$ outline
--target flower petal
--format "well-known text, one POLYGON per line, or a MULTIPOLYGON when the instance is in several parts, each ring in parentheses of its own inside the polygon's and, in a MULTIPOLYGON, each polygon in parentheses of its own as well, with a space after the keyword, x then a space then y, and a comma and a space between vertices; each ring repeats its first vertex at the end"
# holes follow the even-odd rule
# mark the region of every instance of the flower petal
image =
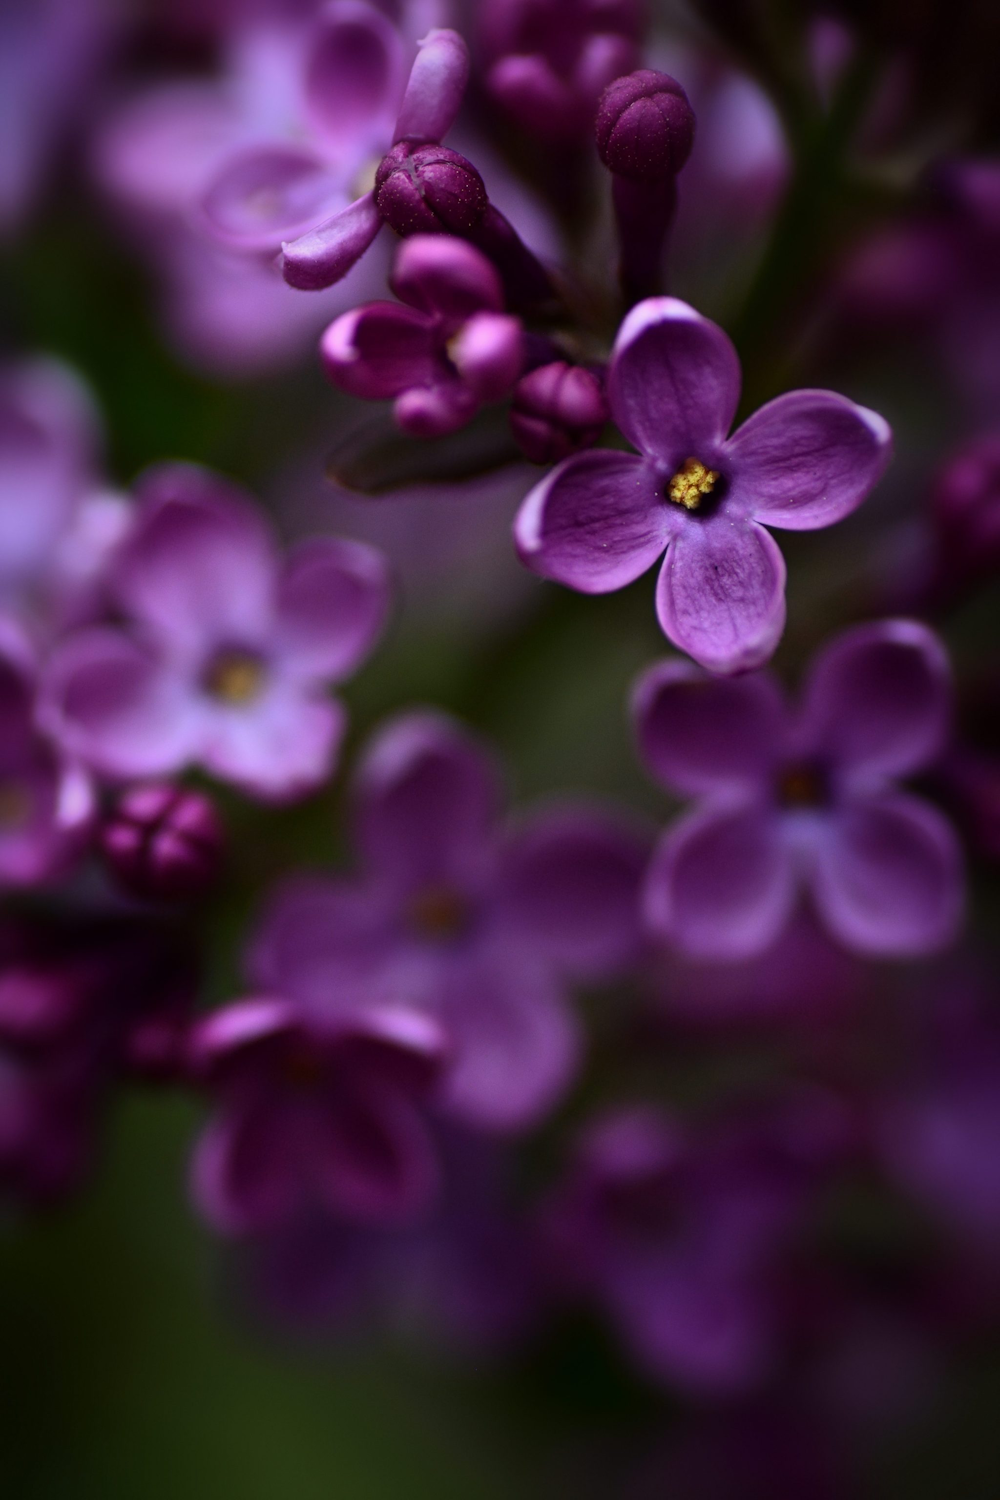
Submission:
POLYGON ((462 101, 469 76, 470 62, 466 43, 456 31, 446 28, 430 30, 422 40, 410 74, 394 133, 394 141, 441 142, 454 121, 462 101))
POLYGON ((213 706, 205 715, 198 760, 212 773, 241 787, 251 795, 268 800, 288 800, 315 790, 332 772, 346 727, 346 710, 338 701, 310 695, 294 682, 276 681, 251 705, 213 706))
POLYGON ((725 460, 730 467, 730 501, 763 523, 785 529, 806 530, 822 528, 844 518, 862 502, 880 478, 891 458, 892 442, 890 427, 879 415, 835 393, 821 390, 797 390, 776 398, 754 413, 725 445, 725 460))
POLYGON ((195 1145, 190 1168, 190 1190, 196 1205, 207 1221, 221 1234, 238 1235, 272 1228, 289 1218, 302 1196, 302 1132, 292 1111, 269 1104, 256 1104, 249 1107, 219 1111, 206 1125, 195 1145))
POLYGON ((267 902, 246 962, 251 981, 265 990, 290 996, 320 1018, 330 1017, 357 1003, 359 993, 373 993, 392 948, 390 925, 396 909, 377 900, 368 886, 314 876, 299 876, 282 883, 267 902))
POLYGON ((502 280, 492 262, 472 245, 453 236, 417 234, 403 241, 396 254, 390 279, 391 289, 400 300, 423 312, 438 314, 460 322, 480 311, 502 312, 504 305, 502 280))
POLYGON ((778 825, 768 808, 756 805, 742 808, 701 810, 683 817, 666 833, 653 857, 646 881, 644 907, 648 927, 656 935, 674 943, 691 956, 726 961, 749 957, 762 951, 777 938, 791 915, 796 887, 791 856, 781 839, 778 825))
POLYGON ((278 580, 275 644, 286 672, 312 681, 338 681, 349 675, 371 651, 386 621, 390 595, 388 567, 381 553, 364 543, 340 539, 315 538, 300 544, 292 550, 278 580))
POLYGON ((327 328, 321 339, 320 352, 326 375, 340 388, 362 399, 376 400, 392 398, 412 387, 433 385, 443 377, 444 367, 437 353, 434 320, 420 312, 390 302, 373 302, 344 313, 327 328))
POLYGON ((608 395, 613 418, 628 440, 640 451, 672 469, 691 456, 708 462, 730 428, 740 394, 740 369, 737 354, 723 330, 677 298, 659 297, 640 302, 625 318, 616 337, 608 373, 608 395))
POLYGON ((427 1129, 412 1103, 399 1091, 361 1077, 354 1086, 342 1088, 317 1114, 317 1130, 314 1144, 317 1184, 328 1209, 355 1222, 397 1223, 413 1217, 431 1201, 438 1186, 437 1164, 427 1129))
POLYGON ((518 938, 566 973, 588 978, 611 974, 636 954, 639 944, 638 890, 648 857, 647 841, 636 827, 595 807, 566 805, 537 815, 512 837, 504 852, 500 901, 505 916, 515 924, 518 938))
POLYGON ((779 548, 763 526, 718 513, 711 519, 686 523, 671 542, 657 585, 656 604, 660 625, 672 643, 710 671, 727 674, 762 665, 770 658, 785 626, 785 563, 779 548))
POLYGON ((201 200, 201 221, 210 234, 223 244, 240 250, 277 253, 285 240, 293 240, 346 207, 348 197, 342 178, 311 151, 292 145, 271 145, 249 148, 230 157, 212 179, 201 200))
POLYGON ((548 971, 534 963, 525 962, 504 948, 500 951, 480 951, 470 963, 443 975, 440 1016, 454 1041, 455 1059, 444 1079, 441 1102, 448 1113, 474 1127, 504 1132, 528 1129, 550 1112, 566 1090, 578 1066, 582 1042, 576 1020, 548 971))
POLYGON ((263 644, 270 627, 277 562, 273 540, 262 513, 248 496, 216 475, 191 465, 163 464, 147 472, 139 482, 140 511, 115 564, 115 587, 125 608, 177 651, 200 658, 211 646, 263 644))
POLYGON ((383 221, 375 202, 374 192, 369 192, 319 224, 312 230, 282 244, 281 266, 285 282, 301 290, 318 290, 330 286, 344 278, 375 240, 383 221))
POLYGON ((895 620, 865 625, 843 632, 816 657, 805 688, 801 731, 811 747, 821 748, 837 766, 853 778, 870 780, 908 775, 928 765, 944 746, 951 713, 951 678, 947 655, 936 633, 917 621, 895 620))
POLYGON ((832 934, 848 948, 875 957, 910 957, 929 953, 945 947, 957 935, 963 908, 962 860, 959 844, 951 825, 934 807, 915 797, 896 793, 842 804, 813 848, 812 888, 819 913, 832 934))
POLYGON ((502 785, 496 765, 485 748, 453 721, 429 711, 417 711, 394 718, 371 742, 359 768, 355 789, 358 844, 368 865, 405 891, 416 885, 477 879, 491 856, 492 841, 501 805, 502 785))
POLYGON ((536 573, 586 593, 606 593, 626 586, 648 570, 664 550, 677 522, 657 493, 655 474, 638 457, 607 450, 591 450, 568 457, 525 497, 514 524, 515 543, 522 561, 536 573))
POLYGON ((474 313, 449 343, 449 354, 463 382, 474 394, 479 401, 490 402, 501 400, 510 393, 521 371, 524 358, 524 338, 520 320, 516 317, 488 312, 474 313))
POLYGON ((95 629, 69 637, 57 647, 49 661, 41 687, 40 712, 44 724, 66 750, 103 773, 117 778, 172 773, 182 768, 196 752, 201 729, 201 717, 196 702, 178 677, 166 670, 155 655, 117 630, 95 629))
POLYGON ((651 667, 639 678, 632 696, 632 712, 641 753, 648 768, 665 786, 686 796, 752 790, 767 781, 785 746, 788 729, 788 713, 780 685, 766 672, 729 679, 713 678, 686 661, 668 660, 651 667))
POLYGON ((470 421, 480 404, 472 391, 455 377, 428 387, 415 386, 402 392, 394 403, 393 414, 397 425, 411 436, 427 439, 445 435, 455 431, 470 421))
POLYGON ((403 89, 402 42, 398 31, 381 10, 360 0, 336 0, 322 9, 310 42, 305 71, 305 100, 310 122, 328 141, 332 152, 355 155, 378 148, 388 149, 392 121, 403 89))

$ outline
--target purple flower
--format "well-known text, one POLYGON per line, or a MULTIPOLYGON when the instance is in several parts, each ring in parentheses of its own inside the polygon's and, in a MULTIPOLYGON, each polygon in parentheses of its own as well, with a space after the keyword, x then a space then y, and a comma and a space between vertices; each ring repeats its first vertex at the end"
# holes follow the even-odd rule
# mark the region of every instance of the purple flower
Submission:
POLYGON ((322 1016, 365 1004, 413 1006, 439 1020, 454 1047, 454 1061, 441 1085, 444 1112, 467 1124, 503 1131, 527 1127, 549 1111, 567 1087, 577 1066, 580 1038, 565 996, 565 978, 595 979, 609 974, 632 957, 637 940, 636 891, 645 856, 644 842, 616 819, 584 808, 565 805, 508 830, 500 821, 501 786, 490 754, 455 724, 429 712, 415 712, 394 720, 376 737, 363 758, 354 789, 354 819, 362 869, 358 876, 334 879, 303 876, 272 898, 251 956, 251 976, 256 987, 288 996, 322 1016))
POLYGON ((963 908, 960 849, 950 824, 933 806, 893 785, 932 762, 947 733, 951 696, 947 658, 935 634, 916 622, 890 621, 847 630, 825 648, 812 665, 798 713, 791 712, 776 681, 766 672, 731 680, 712 679, 683 661, 661 662, 639 679, 633 709, 643 759, 657 779, 677 794, 699 798, 698 806, 667 831, 652 861, 644 894, 650 928, 694 956, 732 960, 760 953, 777 938, 792 914, 799 886, 805 885, 828 932, 847 948, 878 958, 934 952, 955 937, 963 908))
POLYGON ((635 307, 619 329, 609 368, 608 391, 612 417, 640 455, 611 450, 585 452, 567 459, 527 495, 514 527, 521 558, 538 573, 586 593, 608 593, 634 581, 667 550, 655 593, 658 619, 668 639, 710 670, 727 673, 759 665, 771 655, 785 625, 784 560, 765 525, 794 530, 814 530, 842 519, 859 505, 882 474, 890 455, 890 430, 879 416, 832 392, 805 390, 788 393, 765 405, 727 439, 741 389, 738 358, 725 332, 685 304, 673 298, 651 298, 635 307))
POLYGON ((781 1332, 779 1272, 818 1188, 853 1143, 853 1123, 839 1100, 818 1092, 795 1096, 764 1111, 716 1122, 696 1136, 672 1117, 652 1107, 634 1106, 601 1116, 585 1131, 570 1171, 547 1207, 546 1224, 557 1287, 594 1297, 605 1308, 633 1359, 653 1376, 695 1393, 734 1394, 761 1384, 777 1358, 781 1332))
POLYGON ((117 560, 112 582, 129 627, 96 627, 64 639, 48 663, 42 692, 44 718, 61 744, 107 777, 125 778, 165 775, 193 762, 261 797, 287 798, 317 786, 332 769, 344 726, 344 709, 324 691, 345 677, 368 655, 384 622, 389 588, 382 557, 361 543, 321 538, 301 542, 282 563, 266 522, 249 497, 216 476, 192 467, 167 465, 150 471, 140 485, 138 515, 133 532, 117 560))
POLYGON ((514 384, 523 362, 523 336, 519 319, 504 314, 502 281, 491 263, 474 247, 450 236, 418 235, 403 242, 397 254, 391 280, 392 289, 406 307, 387 302, 372 303, 340 316, 325 332, 320 346, 326 372, 339 387, 366 400, 395 399, 394 414, 399 427, 415 436, 434 437, 454 430, 469 421, 482 403, 502 399, 514 384))
POLYGON ((393 142, 438 143, 456 116, 469 72, 466 45, 454 30, 432 30, 423 38, 404 88, 404 49, 401 36, 381 10, 360 0, 333 0, 319 14, 304 56, 302 89, 306 126, 305 139, 250 146, 222 163, 203 197, 204 223, 221 243, 245 252, 274 254, 281 250, 284 276, 293 286, 313 290, 339 281, 374 241, 384 219, 374 192, 374 172, 393 142))
POLYGON ((16 633, 0 620, 0 886, 31 886, 63 873, 84 847, 94 808, 93 788, 83 769, 38 730, 35 723, 36 672, 29 651, 16 633))
POLYGON ((443 1064, 446 1036, 430 1017, 402 1008, 374 1008, 321 1020, 285 999, 251 998, 224 1007, 197 1024, 191 1040, 192 1065, 217 1097, 217 1108, 195 1147, 191 1178, 193 1195, 206 1220, 224 1234, 243 1234, 276 1229, 310 1207, 325 1210, 336 1218, 359 1223, 404 1221, 426 1209, 437 1189, 436 1161, 420 1108, 443 1064))
POLYGON ((638 60, 638 43, 643 27, 645 6, 633 0, 508 0, 493 0, 481 9, 482 42, 489 63, 484 81, 489 92, 527 131, 553 142, 579 144, 591 130, 596 106, 603 89, 621 75, 632 71, 638 60))

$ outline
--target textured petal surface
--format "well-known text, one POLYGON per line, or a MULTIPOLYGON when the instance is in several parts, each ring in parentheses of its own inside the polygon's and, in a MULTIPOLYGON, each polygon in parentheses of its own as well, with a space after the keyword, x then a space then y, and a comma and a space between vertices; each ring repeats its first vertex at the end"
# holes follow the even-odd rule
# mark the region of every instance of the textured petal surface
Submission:
POLYGON ((963 887, 961 850, 951 825, 935 808, 917 798, 897 793, 843 805, 830 820, 827 835, 814 846, 813 893, 821 916, 832 934, 847 947, 871 956, 912 957, 942 949, 956 936, 962 915, 963 887))
POLYGON ((705 521, 686 523, 670 545, 658 582, 656 599, 659 622, 670 641, 712 672, 731 673, 762 665, 770 658, 785 627, 785 565, 779 547, 760 525, 720 513, 705 521))
POLYGON ((811 747, 821 749, 848 776, 859 779, 877 779, 907 775, 928 765, 944 746, 951 714, 951 676, 946 653, 936 633, 917 621, 898 620, 860 626, 842 633, 816 657, 805 688, 801 732, 811 747))
POLYGON ((332 285, 344 278, 375 240, 383 222, 375 202, 374 192, 366 194, 325 220, 314 229, 282 245, 281 265, 284 278, 288 284, 301 290, 318 290, 332 285))
POLYGON ((673 531, 680 523, 657 493, 655 474, 639 459, 619 452, 593 450, 567 458, 527 495, 518 513, 513 531, 520 558, 536 573, 586 593, 603 593, 619 589, 642 575, 660 557, 673 531))
POLYGON ((108 629, 94 629, 69 638, 58 647, 49 662, 41 690, 41 713, 63 747, 106 775, 124 777, 162 774, 179 770, 196 752, 203 723, 197 704, 181 680, 164 669, 157 657, 122 633, 108 629))
POLYGON ((563 806, 537 815, 511 839, 503 854, 501 902, 521 941, 565 972, 583 977, 598 977, 613 972, 632 958, 639 948, 638 888, 648 857, 648 841, 635 827, 596 808, 563 806))
POLYGON ((653 857, 646 882, 644 905, 649 930, 695 957, 725 961, 747 957, 760 952, 775 940, 791 915, 795 891, 793 860, 781 839, 777 823, 767 808, 755 806, 741 809, 699 811, 682 818, 665 835, 653 857))
POLYGON ((740 369, 736 352, 723 330, 675 298, 651 298, 638 304, 624 320, 616 338, 608 374, 608 393, 613 418, 628 440, 643 453, 672 469, 691 456, 709 461, 725 437, 734 416, 740 393, 740 369))
POLYGON ((781 396, 762 407, 742 425, 726 445, 724 460, 729 468, 732 504, 764 523, 785 529, 808 530, 828 526, 852 512, 866 497, 889 464, 892 446, 890 428, 880 416, 831 391, 799 390, 781 396))
POLYGON ((322 9, 314 31, 306 63, 305 100, 311 124, 329 141, 331 150, 339 156, 359 155, 381 141, 388 150, 392 119, 399 104, 403 83, 402 42, 398 31, 378 7, 358 0, 336 0, 322 9))
POLYGON ((389 399, 414 386, 431 385, 442 377, 442 363, 436 352, 435 322, 426 315, 410 308, 387 302, 373 302, 343 314, 328 327, 321 340, 320 352, 326 374, 338 387, 360 398, 372 400, 389 399))
POLYGON ((783 752, 788 735, 788 712, 779 684, 769 674, 761 673, 730 679, 713 678, 689 662, 674 660, 661 662, 645 672, 636 684, 631 707, 641 754, 648 768, 666 787, 687 796, 750 790, 765 785, 783 752))
POLYGON ((291 552, 278 580, 275 646, 286 672, 310 680, 338 681, 351 673, 371 651, 385 623, 391 596, 387 564, 378 550, 356 541, 318 538, 300 544, 291 552))
POLYGON ((358 845, 370 867, 402 888, 478 878, 489 858, 502 795, 499 773, 488 752, 456 724, 437 713, 415 712, 396 718, 373 739, 360 766, 355 787, 358 845))

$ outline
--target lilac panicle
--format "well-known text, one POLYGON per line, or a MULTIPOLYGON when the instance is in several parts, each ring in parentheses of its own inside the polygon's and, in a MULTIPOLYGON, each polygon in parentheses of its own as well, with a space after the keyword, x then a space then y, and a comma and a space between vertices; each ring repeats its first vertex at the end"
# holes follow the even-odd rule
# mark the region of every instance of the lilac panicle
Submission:
POLYGON ((595 445, 609 414, 601 379, 594 371, 559 360, 532 369, 517 382, 512 397, 510 415, 511 432, 525 456, 534 463, 547 464, 558 462, 577 450, 595 445))
POLYGON ((170 901, 190 900, 204 894, 217 878, 221 868, 224 837, 222 825, 213 802, 205 793, 167 782, 132 786, 120 795, 101 825, 100 840, 103 855, 119 886, 140 898, 170 901))
POLYGON ((471 245, 447 235, 418 235, 403 242, 397 253, 390 285, 405 306, 377 301, 340 316, 327 330, 321 342, 321 354, 328 377, 344 390, 366 399, 393 399, 396 421, 403 430, 417 437, 435 437, 466 424, 484 402, 500 400, 510 391, 523 363, 523 335, 519 320, 503 313, 503 287, 493 265, 471 245))
POLYGON ((404 1004, 439 1021, 454 1053, 437 1093, 440 1110, 456 1122, 499 1132, 525 1129, 541 1119, 561 1097, 577 1068, 580 1050, 579 1028, 567 1002, 567 980, 611 975, 633 958, 638 931, 636 893, 645 858, 645 841, 615 817, 577 804, 556 808, 510 828, 501 821, 501 790, 496 766, 485 748, 450 720, 429 712, 410 712, 388 723, 363 755, 354 787, 353 813, 361 870, 349 878, 300 877, 277 891, 266 911, 251 956, 250 979, 261 992, 284 994, 320 1018, 364 1005, 404 1004))
POLYGON ((341 705, 327 696, 328 685, 345 679, 368 654, 382 628, 388 605, 387 571, 379 554, 363 544, 323 537, 301 542, 282 560, 269 527, 250 497, 217 476, 192 466, 162 465, 139 481, 137 522, 116 563, 112 583, 127 624, 76 632, 59 643, 47 665, 41 692, 43 717, 58 741, 97 771, 115 779, 158 777, 195 763, 261 797, 281 799, 301 794, 323 782, 334 764, 346 717, 341 705))
POLYGON ((873 487, 890 461, 890 429, 881 417, 832 392, 805 390, 786 393, 766 405, 726 438, 739 399, 740 371, 736 353, 725 332, 684 303, 672 298, 653 298, 636 305, 619 330, 608 371, 608 398, 614 420, 639 453, 595 449, 568 458, 527 495, 514 525, 520 558, 538 574, 587 593, 607 593, 633 582, 666 552, 656 591, 657 617, 667 638, 712 672, 731 673, 759 665, 771 656, 785 625, 785 563, 766 526, 808 531, 829 525, 853 512, 873 487))
POLYGON ((948 820, 928 802, 898 788, 895 782, 934 763, 948 732, 951 695, 947 656, 934 633, 915 621, 889 621, 850 629, 832 641, 813 662, 798 713, 791 712, 775 679, 763 672, 730 680, 709 678, 685 661, 667 661, 649 670, 636 685, 633 708, 641 753, 653 775, 675 793, 698 799, 695 807, 666 832, 649 868, 644 899, 648 927, 695 957, 736 960, 760 953, 776 940, 791 918, 799 889, 805 886, 826 929, 844 947, 870 957, 911 957, 939 950, 955 938, 963 909, 962 861, 958 842, 948 820))

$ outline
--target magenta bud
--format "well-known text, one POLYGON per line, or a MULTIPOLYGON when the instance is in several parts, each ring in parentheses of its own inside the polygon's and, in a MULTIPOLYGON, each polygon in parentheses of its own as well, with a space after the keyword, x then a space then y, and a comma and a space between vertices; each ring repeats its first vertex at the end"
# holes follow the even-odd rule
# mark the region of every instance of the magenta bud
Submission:
POLYGON ((204 793, 172 784, 152 784, 133 787, 123 793, 102 827, 100 839, 106 862, 123 889, 144 899, 182 901, 203 893, 214 881, 221 865, 224 837, 221 824, 212 801, 204 793))
POLYGON ((376 174, 375 189, 378 210, 396 233, 403 237, 418 233, 451 233, 462 236, 471 232, 480 221, 488 205, 487 192, 478 171, 467 159, 449 148, 434 144, 416 145, 408 141, 398 141, 383 159, 376 174))
POLYGON ((559 461, 578 449, 593 446, 609 416, 601 381, 591 370, 556 360, 532 370, 518 381, 513 394, 510 415, 510 427, 515 440, 527 458, 534 463, 547 464, 559 461))
POLYGON ((632 180, 650 182, 677 175, 687 160, 693 145, 695 117, 684 90, 679 83, 668 75, 647 69, 642 69, 613 81, 606 89, 599 100, 595 124, 598 151, 605 166, 618 176, 632 180))

